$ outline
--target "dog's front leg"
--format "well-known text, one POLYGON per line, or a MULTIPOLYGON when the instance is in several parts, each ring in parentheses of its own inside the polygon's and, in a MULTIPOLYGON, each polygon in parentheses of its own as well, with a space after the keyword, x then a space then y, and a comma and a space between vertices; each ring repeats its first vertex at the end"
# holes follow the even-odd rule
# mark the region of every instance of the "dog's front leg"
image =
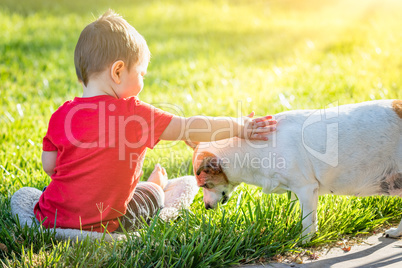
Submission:
POLYGON ((317 231, 317 217, 318 195, 318 183, 313 183, 299 188, 294 191, 297 196, 299 200, 302 211, 303 219, 302 223, 303 225, 303 231, 302 235, 305 236, 310 235, 309 240, 313 234, 317 231))

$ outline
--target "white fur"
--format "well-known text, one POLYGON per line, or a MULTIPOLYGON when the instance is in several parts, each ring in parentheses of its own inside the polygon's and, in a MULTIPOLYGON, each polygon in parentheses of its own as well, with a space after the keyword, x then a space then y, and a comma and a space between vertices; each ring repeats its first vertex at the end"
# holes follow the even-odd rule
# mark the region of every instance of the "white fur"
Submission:
MULTIPOLYGON (((215 154, 221 161, 223 171, 226 175, 231 185, 237 185, 242 182, 262 187, 265 193, 282 193, 289 190, 297 195, 303 209, 303 217, 304 235, 316 232, 316 212, 319 195, 328 194, 364 196, 379 194, 385 194, 381 186, 381 182, 402 173, 402 121, 391 107, 392 100, 382 100, 342 106, 321 110, 305 110, 291 111, 278 114, 274 117, 279 121, 276 132, 271 135, 268 142, 252 142, 235 138, 219 142, 199 144, 195 153, 195 168, 202 159, 202 152, 209 152, 215 154)), ((204 201, 214 208, 219 201, 222 195, 206 195, 204 201)), ((398 229, 386 231, 388 235, 394 237, 402 235, 402 221, 398 229)), ((402 189, 390 189, 389 194, 402 196, 402 189)), ((209 190, 204 188, 204 193, 209 190)))

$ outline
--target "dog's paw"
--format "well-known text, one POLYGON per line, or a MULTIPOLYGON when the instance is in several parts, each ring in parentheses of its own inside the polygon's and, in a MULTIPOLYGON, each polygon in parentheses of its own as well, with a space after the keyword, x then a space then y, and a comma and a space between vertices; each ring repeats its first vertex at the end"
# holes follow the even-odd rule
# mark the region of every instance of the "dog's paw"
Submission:
POLYGON ((402 236, 402 232, 396 228, 390 228, 390 229, 385 231, 384 235, 386 236, 384 237, 396 238, 400 238, 398 237, 402 236))

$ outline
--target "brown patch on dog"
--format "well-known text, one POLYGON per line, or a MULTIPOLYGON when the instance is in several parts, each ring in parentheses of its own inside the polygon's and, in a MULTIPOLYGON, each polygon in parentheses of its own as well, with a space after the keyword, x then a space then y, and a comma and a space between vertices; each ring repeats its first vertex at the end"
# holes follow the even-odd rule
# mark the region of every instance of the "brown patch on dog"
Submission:
POLYGON ((208 157, 212 158, 216 158, 218 157, 214 154, 209 152, 206 152, 198 153, 198 146, 194 151, 192 161, 193 162, 194 174, 196 174, 200 166, 204 159, 204 158, 208 158, 208 157))
POLYGON ((402 189, 402 173, 398 173, 396 174, 395 174, 393 179, 394 183, 394 189, 402 189))
POLYGON ((385 195, 389 195, 390 186, 389 182, 383 181, 382 181, 380 185, 382 193, 387 194, 385 195))
POLYGON ((392 103, 392 108, 398 115, 402 120, 402 100, 394 100, 392 103))
POLYGON ((219 158, 215 156, 207 156, 209 157, 204 157, 196 172, 197 177, 201 172, 205 172, 207 174, 216 175, 222 172, 222 170, 219 158))
POLYGON ((209 152, 197 153, 197 149, 196 149, 193 156, 193 162, 194 174, 195 174, 198 186, 204 186, 207 182, 211 182, 215 185, 223 184, 227 184, 228 180, 225 173, 222 170, 221 164, 219 158, 214 154, 209 152))
POLYGON ((402 196, 402 173, 393 173, 383 178, 380 185, 382 194, 390 195, 395 196, 402 196))
POLYGON ((209 182, 213 183, 214 186, 228 184, 228 180, 224 172, 221 172, 217 174, 213 174, 207 173, 205 171, 201 171, 199 175, 196 176, 197 184, 200 187, 202 187, 209 182))

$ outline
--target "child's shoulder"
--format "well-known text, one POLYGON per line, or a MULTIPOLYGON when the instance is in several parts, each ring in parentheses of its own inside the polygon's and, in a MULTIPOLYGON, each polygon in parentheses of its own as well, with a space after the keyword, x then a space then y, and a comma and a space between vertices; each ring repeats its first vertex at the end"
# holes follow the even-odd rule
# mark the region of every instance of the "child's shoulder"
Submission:
POLYGON ((74 99, 65 101, 54 113, 62 113, 70 110, 91 109, 95 109, 107 102, 112 102, 116 99, 111 96, 107 95, 97 95, 99 96, 87 97, 75 97, 74 99))
POLYGON ((56 116, 61 113, 67 108, 71 106, 71 104, 73 101, 74 100, 70 100, 66 101, 61 105, 52 113, 52 117, 56 116))
POLYGON ((58 118, 62 117, 71 116, 77 112, 82 111, 88 110, 92 111, 97 110, 104 110, 107 114, 111 112, 118 113, 130 113, 144 109, 148 110, 153 106, 140 100, 139 100, 137 96, 134 96, 126 98, 117 99, 111 96, 107 95, 98 95, 100 96, 88 97, 84 98, 80 97, 76 97, 73 99, 65 102, 52 114, 52 118, 58 118))

